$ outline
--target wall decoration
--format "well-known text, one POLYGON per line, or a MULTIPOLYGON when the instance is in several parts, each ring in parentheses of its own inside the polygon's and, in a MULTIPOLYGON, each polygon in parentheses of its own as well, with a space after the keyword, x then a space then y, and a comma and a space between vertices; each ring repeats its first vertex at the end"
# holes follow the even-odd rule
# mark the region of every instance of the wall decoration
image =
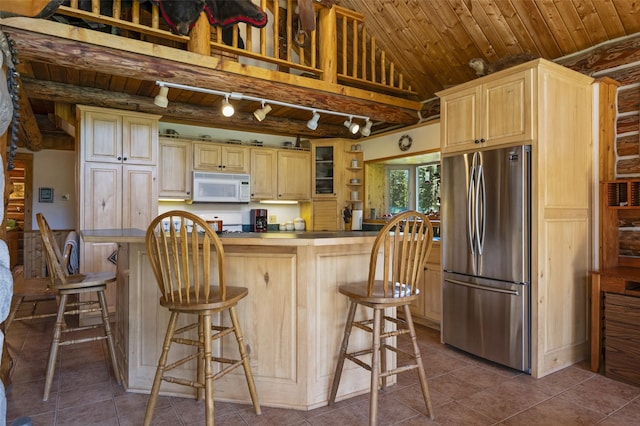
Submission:
POLYGON ((54 195, 54 188, 40 187, 39 190, 39 199, 38 201, 42 203, 53 203, 54 195))

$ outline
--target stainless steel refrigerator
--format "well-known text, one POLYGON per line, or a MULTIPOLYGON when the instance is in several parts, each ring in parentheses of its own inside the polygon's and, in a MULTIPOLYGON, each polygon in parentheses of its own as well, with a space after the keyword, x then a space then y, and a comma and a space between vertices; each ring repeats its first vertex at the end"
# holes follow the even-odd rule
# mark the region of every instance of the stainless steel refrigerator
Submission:
POLYGON ((481 151, 444 158, 441 171, 443 275, 442 337, 445 343, 475 355, 515 369, 530 373, 531 363, 530 348, 531 242, 530 184, 531 146, 525 145, 507 148, 481 151))

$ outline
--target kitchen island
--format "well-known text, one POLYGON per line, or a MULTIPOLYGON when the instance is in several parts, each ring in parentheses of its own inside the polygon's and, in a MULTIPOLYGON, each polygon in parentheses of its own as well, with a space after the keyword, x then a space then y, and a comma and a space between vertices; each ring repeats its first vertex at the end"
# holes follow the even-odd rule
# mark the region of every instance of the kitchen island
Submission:
MULTIPOLYGON (((238 313, 249 352, 260 403, 265 406, 307 410, 326 405, 347 312, 347 299, 336 291, 339 285, 367 279, 370 251, 377 232, 263 232, 221 234, 226 256, 225 265, 228 284, 248 287, 249 295, 238 304, 238 313)), ((89 242, 119 242, 116 320, 116 352, 125 390, 149 394, 170 313, 158 304, 160 295, 147 256, 144 244, 144 231, 135 229, 82 231, 82 237, 89 242)), ((215 400, 249 404, 250 399, 242 370, 238 369, 215 383, 215 400)), ((370 373, 352 363, 346 363, 337 399, 349 398, 369 391, 370 373)), ((192 397, 193 389, 163 382, 161 394, 192 397)), ((369 346, 369 335, 362 331, 353 331, 351 345, 363 348, 369 346)), ((194 363, 181 367, 185 378, 195 378, 195 367, 194 363)), ((235 342, 223 339, 223 344, 232 350, 235 342)), ((389 357, 389 367, 395 364, 393 357, 389 357)))

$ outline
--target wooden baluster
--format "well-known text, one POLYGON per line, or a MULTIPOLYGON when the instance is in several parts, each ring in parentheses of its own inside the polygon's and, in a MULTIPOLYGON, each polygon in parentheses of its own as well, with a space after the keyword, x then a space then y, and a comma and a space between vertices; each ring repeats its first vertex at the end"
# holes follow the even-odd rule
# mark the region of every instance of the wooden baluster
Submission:
MULTIPOLYGON (((194 26, 190 32, 190 37, 186 47, 188 51, 206 56, 211 56, 210 31, 210 25, 205 12, 201 12, 199 17, 194 26)), ((234 35, 234 45, 237 45, 237 35, 234 35)))
POLYGON ((329 8, 321 7, 319 15, 319 24, 322 36, 320 42, 320 68, 322 72, 322 80, 331 83, 337 83, 337 30, 336 7, 329 8))
POLYGON ((351 77, 357 77, 358 69, 358 61, 359 57, 358 52, 358 37, 359 33, 358 28, 358 21, 354 19, 352 21, 352 46, 353 54, 352 52, 353 59, 351 77))

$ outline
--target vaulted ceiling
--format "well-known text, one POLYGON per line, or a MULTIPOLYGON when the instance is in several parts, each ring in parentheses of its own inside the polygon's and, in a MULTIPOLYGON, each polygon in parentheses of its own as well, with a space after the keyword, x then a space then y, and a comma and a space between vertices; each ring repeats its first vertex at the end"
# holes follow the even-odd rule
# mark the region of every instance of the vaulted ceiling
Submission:
POLYGON ((441 89, 462 83, 477 77, 475 72, 468 64, 471 59, 480 58, 488 62, 508 65, 526 54, 551 60, 561 58, 608 41, 640 32, 640 2, 632 0, 340 0, 339 5, 362 13, 367 30, 377 38, 377 44, 408 78, 421 100, 431 99, 441 89))

